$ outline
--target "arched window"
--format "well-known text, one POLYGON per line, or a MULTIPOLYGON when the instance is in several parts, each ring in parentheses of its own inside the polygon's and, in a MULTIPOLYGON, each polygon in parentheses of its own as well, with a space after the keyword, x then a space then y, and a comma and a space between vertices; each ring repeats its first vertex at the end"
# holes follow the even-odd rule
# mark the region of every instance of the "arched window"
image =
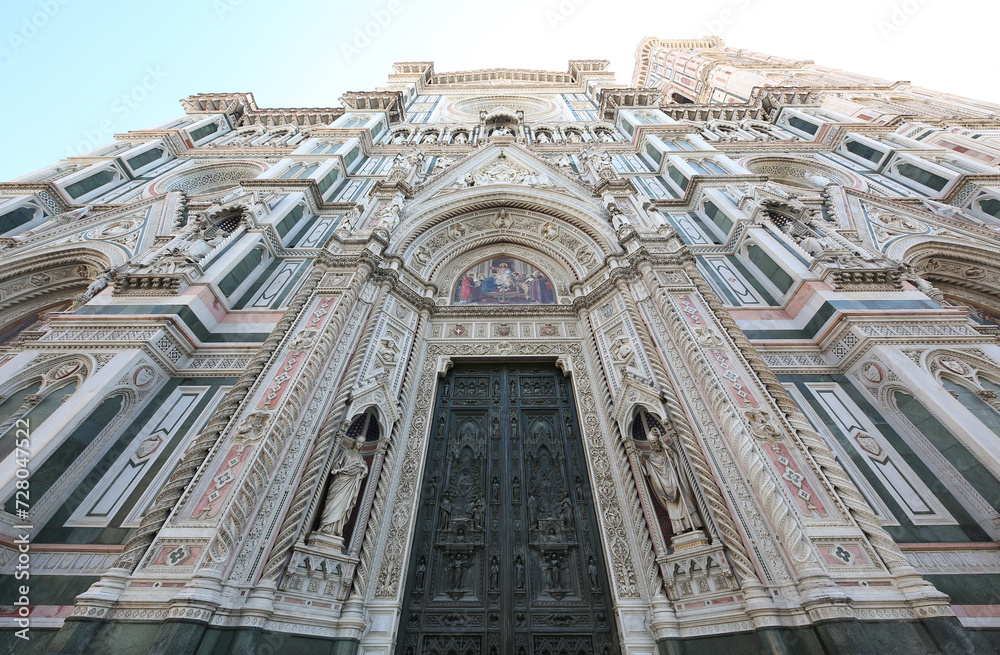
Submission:
MULTIPOLYGON (((55 483, 64 472, 113 420, 124 406, 125 399, 123 395, 117 394, 104 399, 97 407, 47 459, 36 469, 29 479, 32 498, 40 498, 55 483)), ((13 496, 6 501, 5 510, 9 512, 16 510, 13 496)))
POLYGON ((305 169, 305 164, 292 164, 285 172, 280 175, 280 179, 293 179, 298 177, 301 172, 305 169))
MULTIPOLYGON (((988 404, 973 390, 947 377, 942 377, 941 382, 944 388, 989 429, 1000 437, 1000 414, 988 404)), ((991 385, 998 388, 997 385, 991 385)))
MULTIPOLYGON (((0 461, 14 450, 16 431, 16 421, 11 422, 10 418, 17 416, 19 420, 26 421, 31 431, 37 431, 44 421, 55 412, 67 398, 75 392, 78 385, 78 381, 74 380, 66 384, 47 392, 39 399, 34 396, 34 392, 24 395, 23 399, 19 405, 14 408, 7 420, 10 425, 4 425, 5 431, 0 437, 0 461)), ((27 388, 38 391, 39 387, 37 384, 27 388)), ((11 400, 20 395, 19 391, 11 400)))
POLYGON ((1000 481, 925 407, 914 396, 902 391, 895 391, 892 400, 899 411, 911 425, 913 429, 941 453, 944 457, 994 509, 1000 510, 1000 481))

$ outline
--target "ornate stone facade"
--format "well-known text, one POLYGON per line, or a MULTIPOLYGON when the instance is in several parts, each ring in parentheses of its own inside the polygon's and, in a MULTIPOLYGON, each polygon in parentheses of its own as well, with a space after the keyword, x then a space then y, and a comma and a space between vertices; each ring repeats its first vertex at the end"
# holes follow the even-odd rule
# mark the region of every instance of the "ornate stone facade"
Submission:
POLYGON ((682 653, 689 639, 723 650, 779 653, 882 652, 988 652, 1000 629, 1000 347, 1000 123, 998 106, 727 47, 719 41, 644 40, 631 87, 618 85, 604 60, 571 61, 566 72, 507 70, 437 73, 430 63, 398 63, 384 88, 346 95, 337 109, 260 109, 249 94, 192 95, 182 117, 0 187, 0 456, 4 642, 43 653, 98 653, 126 643, 137 652, 247 653, 282 648, 334 653, 501 652, 500 623, 511 621, 518 655, 579 652, 682 653), (450 428, 439 389, 528 403, 548 391, 460 388, 456 371, 499 363, 555 369, 566 426, 528 429, 496 407, 455 433, 455 452, 510 438, 525 470, 544 470, 566 490, 544 496, 537 481, 495 476, 466 501, 429 453, 450 428), (423 624, 454 635, 433 641, 403 609, 433 570, 446 570, 449 603, 484 589, 485 615, 423 608, 423 624), (505 584, 518 599, 537 579, 551 611, 500 616, 505 584), (532 545, 502 559, 485 517, 501 516, 532 545), (435 569, 414 545, 436 520, 447 535, 445 568, 435 569), (549 447, 570 438, 573 463, 552 474, 559 457, 517 450, 549 447), (600 598, 586 617, 566 609, 583 590, 600 598), (580 629, 589 620, 611 634, 591 643, 580 629), (502 497, 525 515, 505 515, 502 497))

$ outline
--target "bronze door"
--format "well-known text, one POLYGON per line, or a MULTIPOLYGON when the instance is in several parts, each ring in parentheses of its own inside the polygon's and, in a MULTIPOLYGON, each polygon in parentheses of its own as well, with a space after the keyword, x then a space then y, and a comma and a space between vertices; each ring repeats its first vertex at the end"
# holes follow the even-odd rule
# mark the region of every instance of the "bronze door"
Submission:
POLYGON ((396 652, 400 655, 603 655, 618 652, 607 579, 570 383, 553 365, 469 365, 458 365, 440 382, 396 652))

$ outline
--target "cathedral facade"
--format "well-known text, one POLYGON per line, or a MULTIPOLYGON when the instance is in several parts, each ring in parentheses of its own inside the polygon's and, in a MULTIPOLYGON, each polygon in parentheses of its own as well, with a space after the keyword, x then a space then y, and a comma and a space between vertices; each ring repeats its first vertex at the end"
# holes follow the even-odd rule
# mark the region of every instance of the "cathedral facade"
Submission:
POLYGON ((431 62, 396 63, 385 86, 344 95, 336 108, 265 109, 248 94, 202 94, 183 99, 184 116, 0 185, 0 586, 0 646, 15 653, 248 653, 520 655, 754 653, 996 653, 1000 629, 1000 106, 726 46, 719 40, 647 40, 639 44, 631 86, 617 83, 605 60, 573 60, 565 72, 501 69, 438 73, 431 62))

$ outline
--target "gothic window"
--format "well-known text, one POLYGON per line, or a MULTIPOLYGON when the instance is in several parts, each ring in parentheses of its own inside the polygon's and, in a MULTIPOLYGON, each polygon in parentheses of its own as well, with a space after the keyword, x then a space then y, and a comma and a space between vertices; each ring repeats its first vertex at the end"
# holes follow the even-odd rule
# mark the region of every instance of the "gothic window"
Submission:
POLYGON ((84 497, 64 525, 74 527, 105 527, 122 509, 126 509, 134 492, 144 488, 169 456, 178 448, 178 441, 191 439, 195 431, 191 425, 197 416, 195 411, 208 391, 208 387, 181 387, 172 391, 149 420, 134 434, 126 433, 97 466, 103 474, 85 497, 80 493, 76 498, 84 497))
POLYGON ((895 406, 910 425, 912 429, 941 453, 948 462, 995 509, 1000 510, 1000 483, 992 472, 981 462, 918 400, 911 394, 901 391, 893 392, 892 400, 895 406))
POLYGON ((338 170, 334 168, 329 171, 323 178, 318 181, 318 187, 321 195, 325 198, 328 191, 333 187, 339 176, 338 170))
POLYGON ((310 152, 310 154, 332 154, 338 150, 342 146, 344 142, 336 141, 334 142, 321 142, 315 145, 310 152))
POLYGON ((165 152, 164 148, 154 147, 143 152, 126 160, 126 162, 133 171, 137 171, 150 164, 162 158, 165 152))
POLYGON ((252 250, 219 281, 219 290, 227 297, 232 299, 237 291, 251 279, 255 278, 261 269, 261 265, 265 257, 264 247, 258 246, 252 250))
POLYGON ((876 164, 885 156, 885 153, 861 142, 856 140, 849 140, 845 142, 845 147, 847 151, 861 158, 876 164))
POLYGON ((941 191, 948 182, 945 178, 909 163, 901 163, 896 166, 897 172, 904 177, 935 191, 941 191))
MULTIPOLYGON (((985 402, 981 395, 982 391, 978 392, 947 377, 942 377, 941 382, 943 387, 990 430, 1000 437, 1000 415, 995 408, 985 402)), ((995 391, 991 397, 995 397, 995 391)))
POLYGON ((453 304, 503 305, 508 304, 555 304, 556 294, 550 277, 531 264, 508 256, 498 256, 475 265, 459 276, 452 295, 453 304))
POLYGON ((218 123, 213 122, 202 126, 190 132, 190 137, 192 141, 196 143, 211 135, 216 133, 219 129, 218 123))
POLYGON ((721 231, 723 235, 727 236, 732 228, 733 222, 731 218, 710 201, 706 201, 703 206, 703 212, 721 231))
POLYGON ((995 218, 1000 218, 1000 199, 988 196, 984 196, 977 200, 976 207, 978 210, 986 214, 995 218))
POLYGON ((281 237, 285 237, 299 222, 302 219, 305 212, 305 206, 300 204, 291 209, 286 216, 279 221, 275 226, 276 230, 281 237))
POLYGON ((305 163, 297 163, 290 166, 280 177, 280 179, 303 179, 307 178, 318 169, 319 165, 318 163, 307 164, 305 163))
POLYGON ((747 262, 757 269, 760 274, 759 279, 763 282, 769 283, 778 291, 777 295, 781 296, 788 292, 792 285, 794 279, 769 256, 759 245, 751 243, 746 246, 744 251, 747 262))
POLYGON ((112 169, 104 169, 69 185, 65 186, 65 190, 73 199, 80 199, 95 190, 107 185, 116 179, 116 171, 112 169))
POLYGON ((818 130, 818 126, 811 122, 796 116, 790 116, 787 123, 792 127, 800 131, 810 135, 815 135, 818 130))
POLYGON ((668 166, 668 177, 679 189, 681 193, 686 191, 689 181, 688 179, 680 169, 672 165, 668 166))
POLYGON ((41 209, 32 205, 25 205, 0 215, 0 234, 4 234, 20 227, 42 216, 43 213, 41 209))
POLYGON ((704 175, 723 175, 727 172, 715 162, 708 159, 689 159, 688 164, 698 173, 704 175))
MULTIPOLYGON (((68 397, 76 391, 79 382, 74 380, 69 383, 44 392, 43 397, 39 399, 35 396, 26 396, 20 408, 28 410, 19 412, 15 407, 18 418, 28 421, 31 430, 36 431, 46 419, 54 413, 68 397)), ((0 438, 0 460, 7 456, 13 449, 15 431, 13 426, 3 426, 8 428, 0 438)))
MULTIPOLYGON (((61 444, 40 464, 35 464, 36 468, 29 479, 32 498, 40 498, 61 477, 68 468, 112 421, 118 415, 125 403, 124 395, 117 394, 104 399, 87 418, 83 420, 61 444)), ((16 507, 13 496, 6 501, 5 510, 12 513, 16 507)), ((33 422, 32 429, 36 429, 33 422)))

